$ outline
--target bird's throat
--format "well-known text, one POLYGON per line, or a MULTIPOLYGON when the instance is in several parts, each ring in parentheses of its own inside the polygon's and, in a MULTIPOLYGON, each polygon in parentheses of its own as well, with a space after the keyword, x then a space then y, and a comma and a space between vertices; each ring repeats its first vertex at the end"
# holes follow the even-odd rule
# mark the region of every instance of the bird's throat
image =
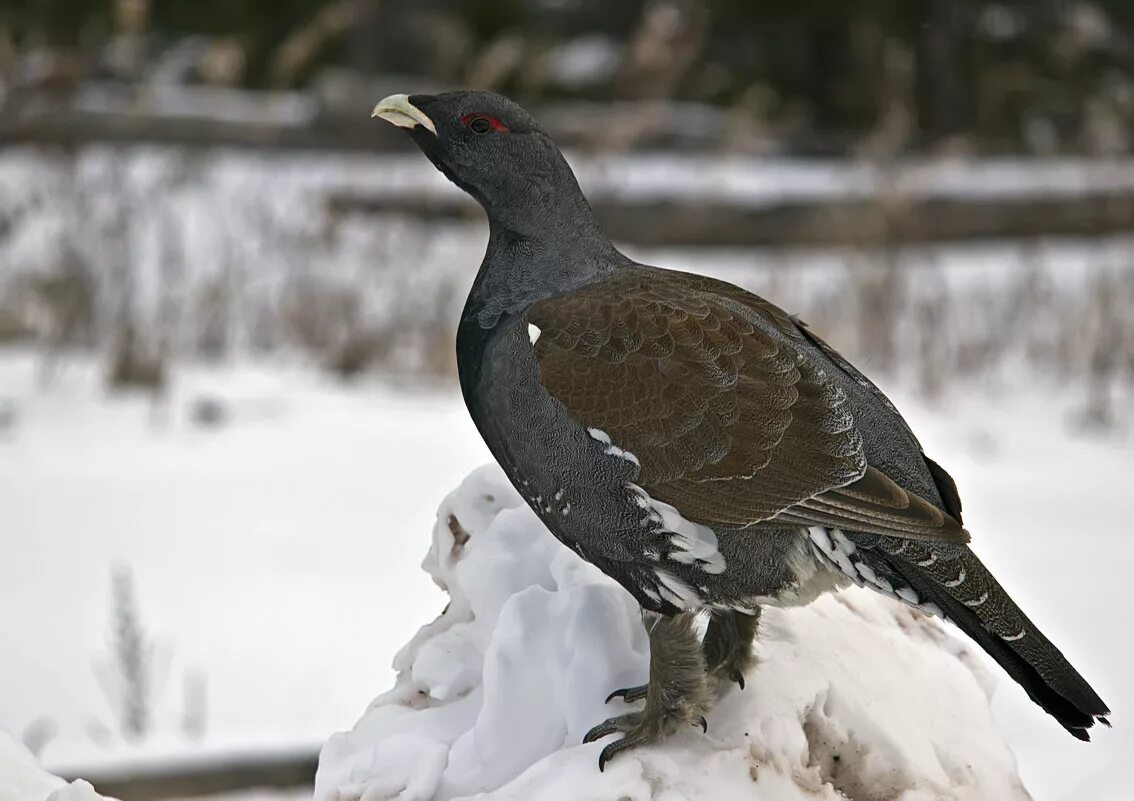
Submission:
POLYGON ((534 234, 521 233, 490 219, 490 236, 484 259, 469 294, 462 319, 474 319, 485 328, 494 327, 502 317, 520 313, 539 300, 583 287, 608 275, 629 261, 598 231, 585 228, 564 228, 553 222, 534 234))

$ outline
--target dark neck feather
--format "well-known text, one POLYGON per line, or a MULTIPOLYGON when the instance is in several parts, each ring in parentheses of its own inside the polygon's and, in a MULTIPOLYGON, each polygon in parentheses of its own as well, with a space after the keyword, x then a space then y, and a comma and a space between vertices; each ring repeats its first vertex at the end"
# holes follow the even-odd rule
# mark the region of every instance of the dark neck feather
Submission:
POLYGON ((485 209, 493 228, 506 230, 515 236, 534 239, 566 238, 578 235, 597 242, 606 240, 582 191, 573 172, 560 151, 546 135, 533 135, 527 139, 527 147, 521 162, 531 166, 515 171, 505 166, 498 174, 488 198, 470 192, 485 209))
POLYGON ((555 150, 544 173, 526 182, 522 190, 507 193, 508 206, 482 201, 489 218, 490 234, 486 254, 469 295, 463 318, 475 317, 481 326, 492 327, 504 316, 521 311, 540 299, 578 288, 608 275, 627 260, 614 247, 601 230, 572 172, 560 153, 555 150))

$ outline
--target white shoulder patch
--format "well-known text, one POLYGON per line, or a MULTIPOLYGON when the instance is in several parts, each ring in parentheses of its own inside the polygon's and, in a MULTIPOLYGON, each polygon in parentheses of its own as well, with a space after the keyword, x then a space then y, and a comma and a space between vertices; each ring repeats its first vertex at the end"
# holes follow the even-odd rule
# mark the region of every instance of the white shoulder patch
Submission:
POLYGON ((640 462, 636 456, 631 452, 621 448, 614 444, 609 434, 602 430, 597 428, 588 428, 587 431, 590 436, 597 441, 607 446, 604 451, 605 454, 621 458, 631 462, 637 466, 640 466, 640 462))
POLYGON ((610 436, 604 431, 598 428, 588 428, 587 431, 592 438, 604 444, 608 445, 612 443, 610 436))
POLYGON ((542 333, 540 328, 530 323, 527 325, 530 343, 534 345, 542 333))

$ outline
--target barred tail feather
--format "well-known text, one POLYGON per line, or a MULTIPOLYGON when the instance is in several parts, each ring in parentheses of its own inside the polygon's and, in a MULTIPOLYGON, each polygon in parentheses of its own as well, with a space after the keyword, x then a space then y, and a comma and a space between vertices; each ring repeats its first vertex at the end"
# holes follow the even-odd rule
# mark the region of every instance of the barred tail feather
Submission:
POLYGON ((1097 693, 1071 665, 1059 650, 1027 617, 968 547, 925 543, 908 543, 904 546, 892 538, 878 538, 864 543, 855 537, 864 560, 877 561, 876 570, 891 577, 892 582, 908 584, 923 603, 931 602, 989 654, 1027 693, 1033 701, 1051 715, 1077 739, 1090 740, 1088 730, 1098 722, 1108 725, 1109 710, 1097 693))

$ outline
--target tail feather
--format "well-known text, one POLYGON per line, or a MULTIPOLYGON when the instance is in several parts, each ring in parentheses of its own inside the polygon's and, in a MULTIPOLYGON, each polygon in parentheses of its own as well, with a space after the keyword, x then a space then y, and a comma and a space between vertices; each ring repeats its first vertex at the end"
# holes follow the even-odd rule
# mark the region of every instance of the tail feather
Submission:
POLYGON ((1027 617, 969 548, 962 545, 935 544, 894 539, 851 535, 857 546, 859 557, 895 588, 906 585, 916 594, 921 605, 932 603, 979 645, 1023 688, 1034 702, 1054 717, 1071 735, 1085 741, 1090 739, 1088 731, 1097 721, 1109 726, 1105 716, 1110 714, 1106 704, 1056 647, 1027 617))

